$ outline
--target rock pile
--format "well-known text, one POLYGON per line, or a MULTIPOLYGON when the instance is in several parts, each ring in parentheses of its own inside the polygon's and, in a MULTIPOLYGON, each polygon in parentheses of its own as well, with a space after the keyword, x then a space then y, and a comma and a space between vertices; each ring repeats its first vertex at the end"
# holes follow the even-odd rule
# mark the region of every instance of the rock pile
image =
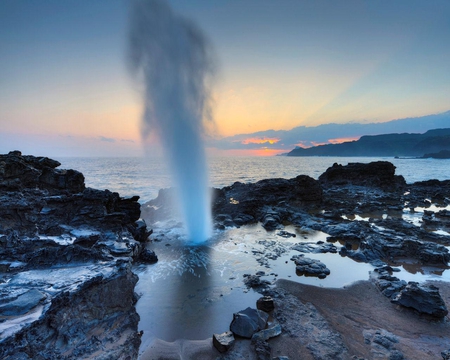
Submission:
MULTIPOLYGON (((264 296, 257 301, 257 309, 249 307, 234 314, 233 319, 230 325, 230 331, 220 334, 213 334, 213 344, 216 349, 223 353, 231 349, 237 338, 251 339, 255 351, 258 359, 266 360, 270 360, 271 349, 268 340, 278 336, 283 332, 281 326, 273 316, 273 311, 275 307, 273 298, 269 296, 264 296)), ((288 360, 288 357, 281 357, 284 358, 288 360)))

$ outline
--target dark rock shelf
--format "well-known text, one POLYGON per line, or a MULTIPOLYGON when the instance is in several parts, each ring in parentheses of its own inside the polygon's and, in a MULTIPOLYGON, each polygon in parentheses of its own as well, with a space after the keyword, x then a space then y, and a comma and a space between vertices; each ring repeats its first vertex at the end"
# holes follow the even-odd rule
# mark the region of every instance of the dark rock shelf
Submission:
MULTIPOLYGON (((144 222, 140 219, 139 197, 122 198, 116 193, 86 188, 83 175, 79 171, 56 169, 61 163, 45 157, 23 156, 18 150, 5 155, 0 155, 0 312, 0 359, 28 359, 97 358, 101 353, 101 358, 128 359, 137 358, 140 342, 138 331, 139 316, 134 306, 137 300, 134 289, 138 277, 131 272, 131 263, 140 257, 149 234, 144 222)), ((145 260, 157 261, 156 255, 145 253, 145 260)))

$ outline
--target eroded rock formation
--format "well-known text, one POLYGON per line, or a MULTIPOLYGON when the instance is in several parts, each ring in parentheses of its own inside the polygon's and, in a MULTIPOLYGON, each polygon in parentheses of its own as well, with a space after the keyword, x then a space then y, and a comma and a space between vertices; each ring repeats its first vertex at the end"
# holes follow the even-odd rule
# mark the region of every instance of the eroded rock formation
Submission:
MULTIPOLYGON (((79 171, 56 169, 61 163, 45 157, 24 156, 18 150, 0 156, 0 357, 4 359, 51 359, 68 358, 73 359, 96 358, 132 359, 137 357, 140 341, 137 329, 139 318, 134 305, 137 299, 134 289, 138 277, 131 272, 131 261, 139 258, 149 234, 144 222, 140 219, 140 205, 137 201, 139 197, 122 198, 116 193, 86 188, 83 175, 79 171)), ((156 258, 145 252, 145 257, 156 258)))

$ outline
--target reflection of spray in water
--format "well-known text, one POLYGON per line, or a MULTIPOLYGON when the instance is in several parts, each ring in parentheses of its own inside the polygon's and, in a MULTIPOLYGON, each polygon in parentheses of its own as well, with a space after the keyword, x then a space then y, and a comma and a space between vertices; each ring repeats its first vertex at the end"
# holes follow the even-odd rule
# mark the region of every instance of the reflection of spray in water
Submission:
POLYGON ((156 132, 166 152, 167 157, 177 189, 190 240, 194 242, 203 242, 209 237, 211 225, 210 205, 206 161, 202 138, 204 130, 204 120, 210 118, 210 99, 209 86, 213 73, 213 64, 209 45, 202 33, 193 23, 173 13, 172 9, 164 2, 156 0, 142 1, 135 0, 132 4, 130 24, 130 63, 133 71, 143 77, 145 88, 144 136, 151 130, 156 132))

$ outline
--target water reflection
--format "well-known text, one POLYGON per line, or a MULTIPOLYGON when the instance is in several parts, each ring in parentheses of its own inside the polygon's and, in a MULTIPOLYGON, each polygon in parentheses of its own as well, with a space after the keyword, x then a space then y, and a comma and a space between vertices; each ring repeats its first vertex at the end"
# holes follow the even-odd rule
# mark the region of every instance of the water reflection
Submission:
MULTIPOLYGON (((203 246, 186 247, 183 237, 174 228, 167 230, 156 229, 152 238, 157 240, 148 246, 157 253, 159 260, 155 265, 135 267, 135 271, 140 279, 135 289, 141 296, 137 304, 137 310, 141 317, 139 329, 144 331, 141 348, 145 349, 157 338, 167 341, 179 339, 201 340, 210 338, 212 334, 227 331, 234 313, 249 306, 254 307, 257 299, 262 295, 247 288, 243 282, 243 274, 265 273, 260 277, 272 283, 281 278, 322 287, 342 287, 359 280, 367 280, 375 267, 369 264, 357 262, 347 257, 332 253, 305 253, 306 257, 323 262, 331 272, 325 279, 321 279, 296 275, 296 264, 290 259, 299 252, 291 248, 297 244, 307 245, 306 249, 313 249, 327 242, 333 242, 338 249, 342 246, 350 246, 354 250, 358 250, 359 242, 346 239, 331 238, 326 233, 290 225, 283 229, 296 237, 279 236, 279 231, 268 232, 258 224, 216 232, 213 238, 203 246)), ((442 280, 450 282, 450 273, 445 266, 426 267, 410 262, 398 262, 390 264, 402 270, 394 275, 402 280, 411 281, 442 280)))
POLYGON ((247 290, 242 281, 242 257, 249 258, 246 254, 239 256, 233 255, 236 249, 224 252, 221 248, 228 243, 228 247, 237 247, 229 241, 221 241, 217 238, 202 246, 190 247, 185 247, 183 239, 168 238, 168 240, 150 244, 159 256, 159 262, 153 265, 136 267, 135 271, 140 278, 136 288, 137 293, 141 296, 136 306, 141 319, 139 329, 143 331, 141 350, 147 348, 156 337, 166 341, 174 341, 178 339, 200 340, 210 338, 213 333, 221 333, 227 330, 232 318, 232 314, 248 306, 255 306, 256 301, 260 294, 247 290))

